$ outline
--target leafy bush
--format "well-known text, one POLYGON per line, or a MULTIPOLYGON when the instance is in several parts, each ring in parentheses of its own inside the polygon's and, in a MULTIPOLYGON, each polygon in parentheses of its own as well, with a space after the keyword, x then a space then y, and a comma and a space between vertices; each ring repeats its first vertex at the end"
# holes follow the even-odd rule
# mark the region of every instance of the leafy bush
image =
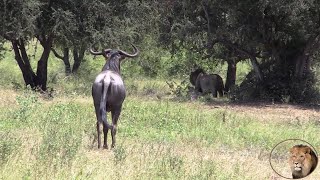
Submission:
POLYGON ((38 100, 38 96, 35 92, 30 89, 32 88, 26 88, 28 89, 24 90, 23 94, 16 97, 16 100, 18 104, 18 109, 13 110, 12 112, 14 119, 16 119, 21 122, 25 122, 29 120, 30 120, 31 115, 35 113, 33 112, 38 108, 40 104, 38 100))
POLYGON ((190 96, 193 90, 193 89, 190 84, 187 80, 184 80, 179 83, 176 83, 176 82, 172 80, 173 81, 166 81, 166 82, 170 89, 170 93, 176 97, 182 99, 189 99, 190 96))
POLYGON ((293 76, 287 76, 282 73, 278 71, 266 71, 264 77, 263 82, 259 82, 255 80, 255 76, 253 71, 247 75, 246 79, 242 82, 240 86, 237 86, 232 94, 235 94, 235 100, 242 100, 246 101, 255 100, 263 100, 280 102, 289 103, 287 102, 300 103, 315 103, 320 100, 319 90, 316 86, 316 82, 314 74, 310 74, 306 75, 304 79, 298 79, 293 76))

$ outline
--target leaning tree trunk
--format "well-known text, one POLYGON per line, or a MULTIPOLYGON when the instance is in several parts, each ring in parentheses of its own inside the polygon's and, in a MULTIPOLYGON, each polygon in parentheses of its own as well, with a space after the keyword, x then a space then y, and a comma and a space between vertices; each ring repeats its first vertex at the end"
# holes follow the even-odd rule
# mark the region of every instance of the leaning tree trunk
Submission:
POLYGON ((62 60, 63 60, 65 67, 65 72, 66 76, 70 75, 71 73, 71 67, 69 59, 69 48, 64 48, 64 52, 63 50, 64 55, 62 60))
POLYGON ((37 74, 36 83, 38 87, 39 88, 44 91, 48 90, 47 89, 47 71, 48 59, 50 54, 51 48, 53 41, 53 37, 51 36, 47 37, 49 38, 44 38, 41 43, 43 47, 43 52, 38 63, 37 70, 37 74))
POLYGON ((69 59, 69 48, 63 48, 63 56, 59 55, 57 51, 56 50, 52 48, 53 49, 51 49, 55 56, 63 61, 65 66, 65 72, 66 76, 70 75, 71 73, 71 67, 69 59))
POLYGON ((295 69, 295 77, 299 79, 303 78, 304 76, 305 75, 311 72, 311 62, 309 56, 305 55, 303 55, 299 56, 296 60, 295 69))
POLYGON ((228 65, 227 76, 225 86, 225 90, 227 93, 230 89, 231 88, 235 86, 236 76, 236 65, 237 63, 235 59, 234 58, 227 60, 228 65))
POLYGON ((70 75, 72 73, 76 73, 78 70, 82 61, 83 61, 84 56, 85 52, 85 48, 83 47, 77 48, 75 47, 73 51, 74 63, 71 71, 71 67, 69 57, 69 48, 65 47, 64 49, 63 47, 63 56, 59 55, 59 53, 53 48, 51 49, 55 56, 60 59, 63 60, 65 67, 65 72, 66 76, 70 75))
POLYGON ((13 40, 11 41, 13 49, 15 54, 15 58, 20 69, 22 73, 26 86, 30 85, 30 87, 34 89, 36 86, 36 81, 35 83, 36 76, 31 67, 29 59, 26 52, 24 41, 21 39, 17 40, 13 40))
POLYGON ((262 72, 260 68, 257 60, 255 56, 251 56, 250 54, 250 58, 252 66, 254 70, 256 79, 260 82, 264 81, 263 80, 263 77, 262 72))
POLYGON ((310 36, 305 46, 302 54, 298 57, 297 57, 295 65, 296 65, 295 70, 295 74, 294 74, 296 78, 301 79, 305 74, 310 73, 311 69, 311 63, 310 56, 311 56, 319 49, 320 45, 320 32, 319 34, 315 34, 310 36))

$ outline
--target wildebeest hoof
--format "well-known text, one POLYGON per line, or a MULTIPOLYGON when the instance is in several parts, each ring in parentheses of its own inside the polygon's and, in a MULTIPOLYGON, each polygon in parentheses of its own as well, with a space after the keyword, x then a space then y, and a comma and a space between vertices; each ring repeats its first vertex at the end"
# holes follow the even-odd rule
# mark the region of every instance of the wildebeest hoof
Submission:
POLYGON ((103 146, 104 149, 108 149, 108 146, 106 145, 103 146))

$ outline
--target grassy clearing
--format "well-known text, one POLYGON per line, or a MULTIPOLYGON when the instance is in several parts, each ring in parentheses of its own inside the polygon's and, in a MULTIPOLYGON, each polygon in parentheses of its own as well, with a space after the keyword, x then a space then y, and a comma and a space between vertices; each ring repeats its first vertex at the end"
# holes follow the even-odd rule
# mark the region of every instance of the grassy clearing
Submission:
MULTIPOLYGON (((0 179, 151 179, 268 179, 275 175, 270 167, 268 162, 269 154, 274 145, 286 138, 300 138, 310 142, 316 147, 320 147, 320 141, 317 134, 319 126, 307 116, 301 120, 306 122, 302 124, 293 122, 261 121, 255 118, 252 114, 236 113, 228 105, 215 107, 205 105, 201 102, 187 103, 182 103, 165 100, 158 100, 137 96, 129 96, 125 102, 119 125, 118 142, 117 147, 112 150, 98 150, 94 141, 96 135, 95 126, 95 118, 91 98, 87 96, 59 97, 52 100, 44 100, 38 95, 28 91, 17 92, 10 90, 1 90, 0 117, 0 158, 0 179)), ((310 178, 319 179, 319 168, 310 178)))
MULTIPOLYGON (((195 102, 183 101, 175 101, 168 99, 172 91, 163 79, 131 76, 132 72, 136 69, 133 61, 124 65, 124 79, 128 93, 120 118, 117 145, 114 150, 98 150, 95 140, 96 130, 95 125, 96 121, 91 96, 91 84, 95 76, 101 68, 104 60, 98 58, 94 60, 90 57, 82 64, 80 74, 64 77, 63 63, 51 56, 49 60, 48 87, 54 87, 53 99, 27 90, 22 90, 23 82, 18 66, 14 65, 13 54, 7 52, 4 59, 0 60, 0 179, 255 179, 267 179, 279 177, 270 168, 268 158, 272 148, 279 142, 287 138, 300 138, 309 142, 319 151, 320 141, 318 137, 320 112, 316 110, 279 106, 265 107, 256 105, 250 106, 229 105, 224 100, 209 100, 202 98, 195 102)), ((237 75, 238 79, 244 78, 249 68, 248 64, 240 62, 238 66, 237 75)), ((320 179, 320 172, 319 167, 308 179, 320 179)), ((220 69, 211 72, 223 74, 226 69, 225 65, 220 69)), ((37 52, 31 62, 34 66, 39 55, 37 52)), ((170 81, 181 82, 186 79, 175 79, 170 77, 170 81)))

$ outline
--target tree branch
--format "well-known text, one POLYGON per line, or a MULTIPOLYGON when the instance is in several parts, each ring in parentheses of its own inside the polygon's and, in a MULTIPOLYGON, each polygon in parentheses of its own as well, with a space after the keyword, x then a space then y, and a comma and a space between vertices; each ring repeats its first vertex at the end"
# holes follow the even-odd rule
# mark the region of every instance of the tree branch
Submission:
POLYGON ((62 60, 64 59, 64 57, 58 54, 58 52, 53 48, 51 48, 51 50, 56 57, 62 60))
POLYGON ((243 49, 236 45, 226 40, 219 40, 219 42, 220 42, 235 49, 236 50, 247 55, 250 59, 254 70, 256 74, 256 76, 259 81, 263 81, 263 76, 259 66, 259 64, 256 58, 255 54, 251 53, 248 51, 244 49, 243 49))
POLYGON ((42 46, 46 45, 45 44, 45 40, 43 36, 41 35, 37 35, 36 37, 42 46))

